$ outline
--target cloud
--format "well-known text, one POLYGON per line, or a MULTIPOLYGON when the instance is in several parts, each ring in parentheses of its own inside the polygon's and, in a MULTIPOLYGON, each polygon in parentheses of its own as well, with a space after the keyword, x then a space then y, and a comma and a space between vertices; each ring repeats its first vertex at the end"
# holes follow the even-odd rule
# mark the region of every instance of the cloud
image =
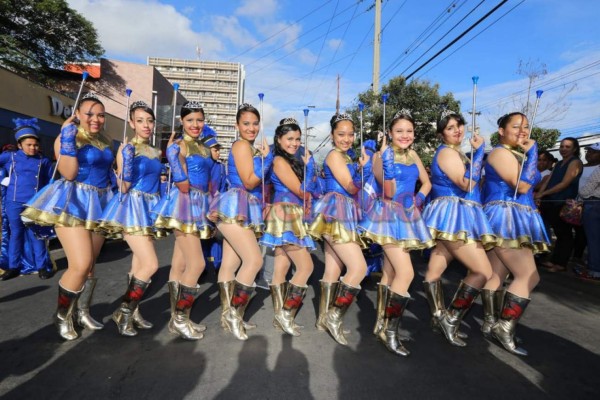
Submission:
POLYGON ((196 45, 201 48, 205 56, 214 57, 224 49, 223 43, 215 36, 209 33, 202 33, 196 32, 192 29, 193 23, 190 19, 178 11, 172 6, 153 1, 135 0, 69 0, 69 5, 93 23, 97 31, 102 46, 114 57, 135 58, 140 62, 144 62, 148 56, 174 57, 191 59, 195 57, 196 45))
POLYGON ((243 0, 242 5, 235 10, 235 14, 240 16, 251 17, 265 17, 273 15, 277 9, 277 0, 243 0))
POLYGON ((227 16, 215 16, 211 18, 214 29, 223 37, 227 39, 237 47, 250 47, 256 45, 258 42, 252 33, 241 25, 237 17, 233 16, 225 17, 227 16))
POLYGON ((343 43, 342 39, 329 39, 327 42, 327 44, 330 50, 335 51, 342 48, 343 43))

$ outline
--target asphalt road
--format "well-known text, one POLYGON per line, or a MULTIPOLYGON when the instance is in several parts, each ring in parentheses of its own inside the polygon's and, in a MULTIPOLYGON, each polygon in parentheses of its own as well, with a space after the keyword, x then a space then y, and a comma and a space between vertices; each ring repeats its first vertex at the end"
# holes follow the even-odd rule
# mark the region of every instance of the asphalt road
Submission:
MULTIPOLYGON (((359 299, 348 312, 344 323, 351 331, 348 347, 339 345, 327 334, 315 330, 314 323, 318 300, 314 295, 323 269, 321 252, 314 253, 315 269, 310 289, 296 321, 306 326, 300 338, 287 336, 272 328, 272 303, 268 292, 259 289, 246 314, 259 328, 249 332, 249 341, 241 342, 223 332, 219 325, 219 299, 214 270, 209 270, 201 281, 202 293, 192 313, 192 319, 208 325, 204 340, 192 342, 176 338, 168 332, 169 303, 166 285, 173 238, 157 241, 160 268, 141 307, 144 316, 156 326, 132 338, 120 337, 110 316, 124 290, 131 254, 124 242, 114 242, 106 244, 97 266, 98 285, 90 312, 107 324, 99 332, 84 332, 78 340, 64 343, 56 332, 51 318, 56 306, 57 282, 66 266, 65 258, 58 259, 59 273, 52 280, 42 281, 35 276, 27 276, 0 283, 0 397, 4 399, 184 399, 402 399, 475 398, 498 399, 597 399, 600 393, 600 285, 577 280, 568 273, 553 274, 542 272, 542 280, 517 332, 530 354, 527 358, 515 356, 483 338, 478 330, 483 312, 478 302, 465 320, 462 329, 470 335, 466 349, 453 347, 429 329, 429 310, 420 284, 425 263, 418 254, 412 255, 417 274, 410 293, 414 297, 403 319, 403 327, 413 339, 404 345, 413 353, 407 358, 393 356, 370 334, 375 318, 376 278, 366 278, 359 299)), ((457 264, 448 270, 445 283, 447 302, 465 271, 457 264)))

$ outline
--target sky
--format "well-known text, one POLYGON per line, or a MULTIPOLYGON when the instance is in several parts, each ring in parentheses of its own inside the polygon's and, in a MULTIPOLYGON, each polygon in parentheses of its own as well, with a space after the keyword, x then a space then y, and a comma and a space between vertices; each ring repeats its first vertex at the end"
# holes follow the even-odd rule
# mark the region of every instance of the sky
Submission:
MULTIPOLYGON (((264 92, 263 116, 266 136, 270 137, 280 118, 294 116, 304 125, 303 109, 309 106, 308 126, 314 127, 309 145, 312 150, 329 135, 328 121, 335 111, 336 91, 336 75, 340 75, 341 110, 355 106, 357 94, 371 88, 373 70, 374 0, 195 0, 68 0, 69 4, 94 24, 107 58, 146 64, 148 57, 166 57, 241 62, 246 70, 246 102, 258 105, 258 92, 264 92)), ((487 136, 496 130, 495 122, 499 116, 517 109, 526 102, 527 93, 543 90, 535 126, 560 129, 564 136, 579 136, 600 132, 600 2, 587 0, 509 0, 411 78, 425 80, 438 85, 440 93, 452 92, 461 103, 461 110, 469 122, 473 99, 473 76, 479 76, 476 99, 477 123, 483 136, 487 136), (529 66, 528 71, 547 71, 534 81, 530 92, 528 76, 516 73, 521 62, 529 66)), ((396 76, 409 74, 498 5, 502 0, 384 0, 382 5, 381 58, 381 85, 396 76)))

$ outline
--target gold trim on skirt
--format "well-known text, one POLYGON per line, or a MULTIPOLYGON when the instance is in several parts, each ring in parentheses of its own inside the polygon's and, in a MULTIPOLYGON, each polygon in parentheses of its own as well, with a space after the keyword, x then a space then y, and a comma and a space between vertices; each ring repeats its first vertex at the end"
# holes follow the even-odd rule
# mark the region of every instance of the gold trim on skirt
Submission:
POLYGON ((361 234, 363 239, 368 243, 374 243, 378 244, 382 246, 389 245, 393 245, 409 251, 414 250, 422 250, 436 246, 434 240, 430 240, 423 242, 417 239, 407 239, 397 240, 393 237, 378 235, 366 231, 361 234))
POLYGON ((481 243, 485 250, 489 250, 495 246, 496 242, 496 237, 493 235, 489 235, 487 234, 483 235, 478 239, 474 239, 468 238, 468 234, 464 231, 460 231, 457 233, 451 233, 439 231, 435 229, 430 227, 429 230, 431 235, 434 240, 444 240, 454 242, 461 241, 465 244, 481 243))
POLYGON ((356 231, 349 231, 338 221, 327 222, 322 214, 320 214, 313 220, 307 232, 316 240, 322 240, 324 236, 328 237, 334 243, 348 243, 353 242, 358 244, 363 249, 367 247, 366 243, 361 238, 356 231))
POLYGON ((159 215, 156 220, 154 225, 156 229, 173 230, 177 230, 186 234, 191 234, 197 236, 201 239, 211 239, 214 235, 214 229, 208 226, 204 226, 200 231, 195 223, 187 224, 174 218, 166 218, 159 215))

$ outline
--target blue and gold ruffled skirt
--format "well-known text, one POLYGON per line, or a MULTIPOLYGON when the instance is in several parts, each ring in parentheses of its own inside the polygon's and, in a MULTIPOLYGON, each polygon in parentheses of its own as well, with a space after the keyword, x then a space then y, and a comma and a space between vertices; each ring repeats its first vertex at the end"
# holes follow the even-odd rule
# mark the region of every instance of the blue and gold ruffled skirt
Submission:
POLYGON ((422 214, 422 218, 429 229, 431 235, 434 240, 461 241, 467 244, 469 243, 480 242, 486 250, 493 247, 496 240, 492 229, 480 203, 454 196, 443 196, 435 199, 428 204, 422 214))
POLYGON ((151 212, 156 206, 160 200, 160 193, 151 194, 132 189, 122 195, 121 198, 117 195, 111 200, 105 209, 101 218, 98 230, 106 236, 117 236, 124 233, 134 235, 160 237, 165 236, 165 231, 154 228, 154 216, 151 212))
POLYGON ((41 189, 26 205, 26 207, 21 215, 33 221, 37 224, 48 226, 52 225, 62 227, 83 227, 89 230, 95 231, 104 210, 114 195, 109 187, 101 188, 75 181, 68 181, 64 179, 59 179, 41 189))
POLYGON ((158 230, 168 230, 172 229, 197 236, 201 239, 208 239, 212 237, 214 233, 214 226, 206 217, 209 207, 210 198, 208 193, 204 192, 193 187, 190 188, 188 193, 181 193, 177 187, 174 185, 170 192, 169 196, 163 196, 151 212, 156 215, 154 224, 154 228, 158 230))
POLYGON ((298 205, 290 203, 279 203, 268 205, 265 209, 265 230, 259 244, 273 248, 285 245, 293 245, 311 250, 315 249, 314 241, 307 232, 307 228, 303 220, 303 214, 302 207, 298 205))
POLYGON ((361 236, 368 242, 376 243, 383 246, 389 244, 398 246, 407 250, 418 250, 433 247, 435 244, 431 236, 429 231, 422 218, 419 209, 413 205, 406 207, 396 201, 378 199, 373 202, 371 207, 360 223, 358 228, 361 236))
POLYGON ((314 238, 320 240, 325 236, 334 243, 346 243, 355 242, 365 249, 366 245, 362 240, 358 233, 358 224, 362 217, 360 209, 353 199, 336 192, 329 192, 316 202, 313 212, 313 220, 308 229, 308 233, 314 238))
POLYGON ((237 224, 245 228, 252 229, 258 237, 263 233, 264 225, 261 201, 255 196, 243 189, 239 188, 232 188, 227 191, 216 196, 210 204, 209 219, 215 223, 237 224))
POLYGON ((538 211, 529 206, 513 202, 499 200, 487 203, 483 208, 496 237, 496 246, 504 248, 518 249, 523 247, 532 249, 533 253, 535 254, 549 251, 549 242, 541 216, 538 211))

